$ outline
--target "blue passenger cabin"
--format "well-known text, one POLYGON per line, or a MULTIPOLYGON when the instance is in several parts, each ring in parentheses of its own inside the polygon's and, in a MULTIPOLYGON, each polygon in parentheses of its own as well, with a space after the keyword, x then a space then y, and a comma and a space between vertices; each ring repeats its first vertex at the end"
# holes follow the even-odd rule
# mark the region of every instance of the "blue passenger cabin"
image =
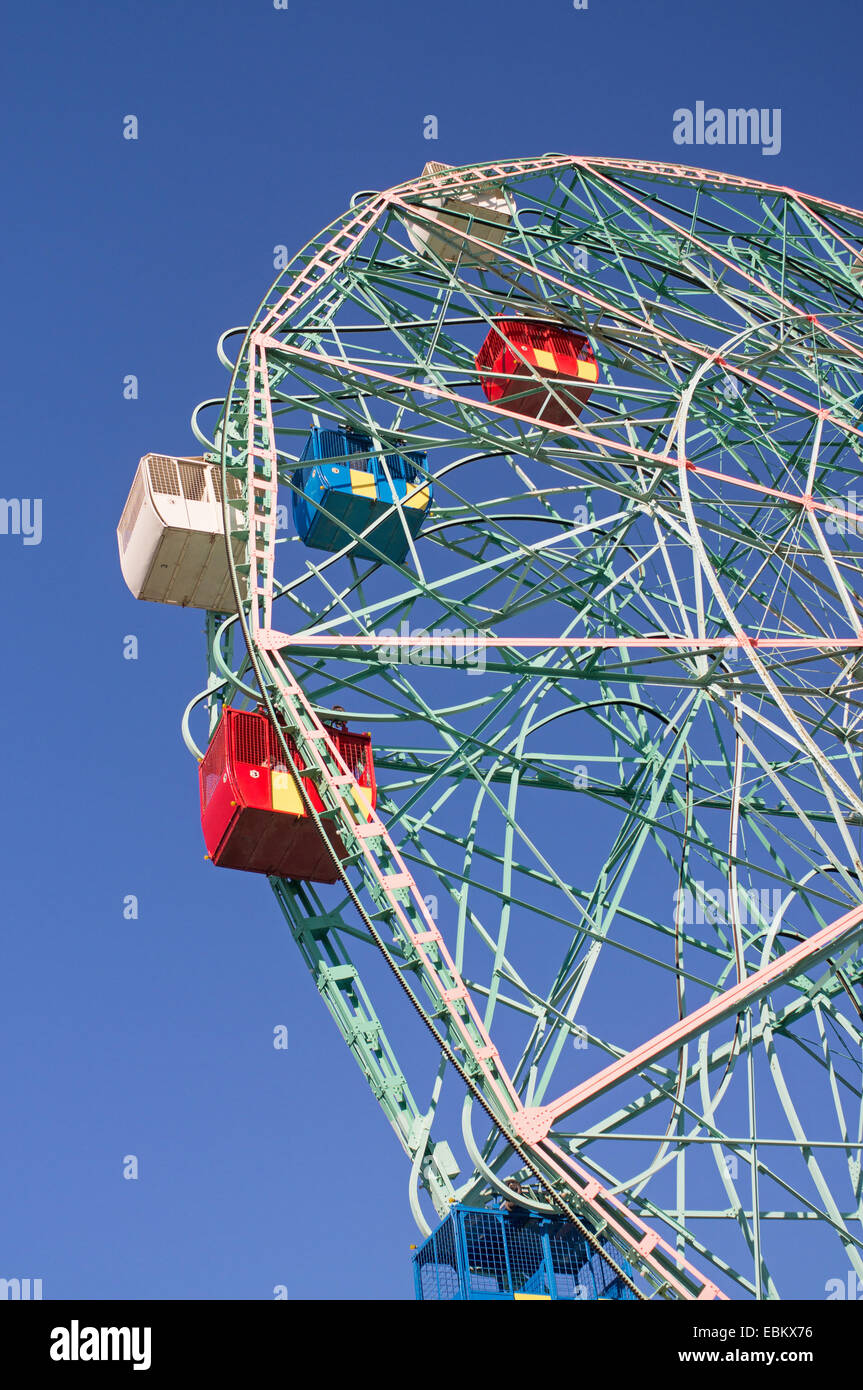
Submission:
MULTIPOLYGON (((477 1209, 453 1203, 449 1215, 412 1255, 417 1300, 483 1300, 506 1301, 537 1300, 634 1300, 634 1295, 568 1219, 520 1210, 512 1213, 502 1209, 477 1209)), ((607 1248, 615 1263, 631 1278, 630 1264, 606 1241, 607 1248)))
MULTIPOLYGON (((388 559, 400 564, 409 549, 402 518, 413 538, 417 535, 431 504, 431 485, 425 480, 426 452, 375 455, 371 437, 345 428, 325 428, 313 427, 298 461, 305 466, 294 470, 292 501, 294 522, 301 540, 310 547, 332 552, 342 549, 352 538, 351 532, 362 533, 382 517, 366 539, 388 559), (392 509, 395 502, 403 504, 399 510, 392 509)), ((381 558, 361 541, 352 553, 363 558, 381 558)))

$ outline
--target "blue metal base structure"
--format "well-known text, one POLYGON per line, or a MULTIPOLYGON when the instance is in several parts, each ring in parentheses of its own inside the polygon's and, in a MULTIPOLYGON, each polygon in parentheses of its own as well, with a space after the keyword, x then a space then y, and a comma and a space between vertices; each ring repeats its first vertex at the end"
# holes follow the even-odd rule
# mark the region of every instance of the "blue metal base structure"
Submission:
POLYGON ((292 475, 295 492, 292 498, 294 521, 301 540, 310 547, 332 552, 340 550, 357 534, 376 522, 368 538, 374 550, 360 543, 353 552, 357 557, 379 559, 377 552, 399 564, 407 554, 408 542, 405 527, 415 538, 431 505, 431 484, 423 484, 427 453, 375 455, 371 437, 351 430, 314 427, 305 444, 299 462, 316 466, 299 468, 292 475))
MULTIPOLYGON (((482 1210, 454 1204, 449 1215, 412 1256, 417 1300, 633 1300, 633 1295, 566 1218, 548 1217, 526 1211, 482 1210)), ((613 1257, 630 1278, 632 1270, 616 1249, 613 1257)))

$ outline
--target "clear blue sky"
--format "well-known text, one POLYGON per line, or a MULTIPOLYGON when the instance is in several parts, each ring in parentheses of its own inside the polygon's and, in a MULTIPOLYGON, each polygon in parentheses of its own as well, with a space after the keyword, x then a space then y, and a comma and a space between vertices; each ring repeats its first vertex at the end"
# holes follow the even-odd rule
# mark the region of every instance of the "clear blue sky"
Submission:
MULTIPOLYGON (((407 1165, 302 967, 264 881, 214 871, 202 861, 195 769, 178 736, 184 702, 203 682, 202 615, 134 603, 119 575, 114 529, 140 454, 192 450, 188 418, 194 403, 225 390, 214 342, 225 327, 246 322, 273 276, 273 245, 296 249, 344 208, 355 189, 384 188, 419 172, 428 157, 453 163, 561 151, 707 163, 860 206, 860 10, 846 0, 723 0, 593 0, 580 12, 567 0, 291 1, 286 12, 263 0, 50 2, 7 9, 4 25, 4 432, 3 495, 43 499, 42 544, 0 535, 4 654, 2 831, 3 965, 0 987, 0 1277, 42 1277, 45 1297, 269 1299, 279 1283, 294 1297, 412 1298, 407 1245, 417 1237, 406 1206, 407 1165), (672 142, 674 109, 706 105, 782 108, 782 153, 718 147, 683 150, 672 142), (122 1180, 125 1154, 139 1156, 139 1181, 122 1180), (139 920, 123 920, 123 895, 139 896, 139 920), (122 660, 124 635, 139 637, 139 660, 122 660), (438 116, 439 141, 423 140, 423 116, 438 116), (270 1044, 276 1024, 290 1029, 286 1054, 270 1044), (137 143, 121 138, 126 114, 140 121, 137 143), (134 372, 140 399, 123 400, 122 379, 134 372)), ((818 1297, 801 1270, 796 1291, 818 1297)))

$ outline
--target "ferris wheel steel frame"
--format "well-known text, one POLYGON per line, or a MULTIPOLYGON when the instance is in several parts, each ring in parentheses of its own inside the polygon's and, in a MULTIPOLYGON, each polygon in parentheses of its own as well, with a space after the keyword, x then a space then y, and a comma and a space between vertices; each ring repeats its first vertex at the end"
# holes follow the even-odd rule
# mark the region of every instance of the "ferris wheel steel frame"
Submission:
MULTIPOLYGON (((643 508, 692 549, 698 599, 693 624, 681 599, 685 630, 641 632, 624 616, 615 617, 617 633, 581 631, 546 637, 525 631, 501 635, 482 631, 470 639, 492 660, 491 669, 526 687, 557 674, 556 660, 591 662, 609 653, 619 664, 605 668, 605 681, 627 689, 620 699, 644 720, 632 691, 642 682, 669 683, 665 658, 691 655, 692 665, 678 670, 676 689, 689 690, 673 722, 667 717, 665 764, 641 812, 633 801, 632 824, 615 852, 626 862, 615 881, 618 904, 664 798, 675 796, 672 780, 685 763, 685 786, 690 779, 689 729, 709 697, 730 705, 736 752, 730 771, 728 803, 734 845, 741 817, 744 756, 761 766, 766 782, 776 786, 782 807, 808 830, 829 869, 842 879, 847 896, 855 896, 860 860, 849 835, 848 814, 863 818, 863 796, 818 744, 818 730, 793 707, 798 691, 789 689, 790 654, 836 657, 839 672, 834 685, 853 674, 863 643, 861 612, 847 575, 848 562, 832 553, 822 525, 830 516, 863 527, 863 517, 816 493, 814 484, 826 432, 863 442, 863 435, 837 391, 819 380, 819 404, 769 376, 741 358, 750 341, 774 330, 782 342, 797 332, 858 364, 863 364, 861 345, 788 296, 695 232, 680 225, 658 199, 650 203, 627 179, 666 186, 705 187, 723 194, 748 193, 765 201, 765 222, 775 233, 776 199, 830 249, 850 293, 859 291, 860 250, 834 224, 845 219, 861 224, 861 214, 834 203, 714 171, 627 160, 553 157, 484 164, 423 177, 381 194, 369 195, 309 244, 278 279, 261 304, 234 364, 219 350, 232 373, 218 441, 209 440, 193 417, 197 437, 220 457, 226 538, 238 604, 237 616, 208 615, 209 684, 187 709, 183 727, 189 746, 200 756, 188 724, 193 710, 206 701, 213 726, 221 701, 235 695, 262 700, 279 727, 294 741, 324 807, 323 818, 334 818, 348 854, 345 863, 336 860, 346 898, 340 909, 326 908, 314 886, 271 880, 275 894, 314 981, 411 1161, 410 1204, 421 1230, 429 1229, 418 1199, 424 1187, 441 1217, 456 1194, 448 1147, 432 1140, 435 1103, 424 1111, 416 1102, 347 943, 356 942, 376 947, 433 1036, 434 1044, 468 1089, 463 1139, 476 1166, 474 1189, 484 1181, 501 1191, 500 1155, 492 1163, 472 1134, 470 1105, 481 1106, 507 1147, 539 1181, 544 1192, 591 1232, 601 1232, 632 1265, 644 1287, 654 1295, 686 1299, 727 1298, 727 1293, 699 1267, 706 1261, 741 1290, 757 1297, 777 1297, 777 1289, 763 1258, 760 1226, 773 1215, 759 1206, 759 1182, 769 1177, 794 1195, 800 1213, 812 1213, 835 1230, 853 1266, 863 1275, 863 1242, 849 1227, 863 1209, 859 1172, 863 1109, 853 1139, 840 1102, 836 1070, 829 1055, 825 1064, 843 1138, 828 1142, 806 1136, 778 1063, 773 1069, 776 1089, 800 1151, 820 1199, 820 1207, 769 1170, 762 1155, 779 1141, 757 1135, 752 1056, 756 1044, 762 1044, 770 1057, 775 1037, 804 1013, 837 1021, 835 998, 841 994, 855 1002, 854 986, 862 973, 855 958, 863 933, 863 904, 861 900, 779 955, 772 955, 781 925, 765 931, 760 964, 750 969, 744 954, 751 945, 738 921, 731 920, 732 942, 711 999, 688 1012, 684 1007, 685 972, 678 966, 679 1017, 669 1026, 630 1050, 608 1047, 613 1059, 584 1080, 540 1104, 526 1103, 493 1040, 489 1011, 494 983, 486 991, 487 1008, 484 1016, 473 995, 479 992, 459 965, 465 921, 460 915, 458 948, 453 954, 426 903, 415 870, 435 861, 422 842, 422 828, 401 820, 408 837, 399 845, 384 816, 373 810, 366 820, 349 792, 353 780, 299 675, 322 674, 321 658, 375 661, 381 647, 424 648, 428 637, 380 635, 373 629, 327 632, 281 631, 274 623, 274 602, 291 590, 292 580, 280 585, 276 578, 278 494, 293 487, 279 442, 273 399, 280 405, 278 387, 288 370, 316 372, 331 385, 320 389, 322 400, 335 411, 350 387, 396 403, 409 401, 412 412, 421 391, 423 416, 431 425, 458 422, 475 455, 501 452, 502 423, 520 433, 506 436, 509 451, 527 464, 543 457, 534 417, 472 398, 457 380, 450 384, 440 369, 420 379, 415 370, 395 369, 307 345, 323 324, 338 337, 338 326, 328 312, 345 292, 338 279, 370 235, 378 234, 375 256, 385 246, 396 255, 405 248, 387 237, 387 218, 443 229, 431 202, 454 192, 464 195, 493 185, 508 189, 535 177, 583 180, 587 196, 596 188, 625 207, 634 224, 645 227, 643 249, 653 241, 672 259, 682 244, 711 268, 703 274, 722 299, 726 275, 751 286, 734 304, 751 310, 751 323, 709 348, 656 323, 636 286, 632 288, 642 313, 626 310, 585 281, 574 281, 562 252, 529 253, 527 235, 522 252, 495 246, 493 256, 495 272, 515 285, 528 276, 558 304, 568 300, 580 322, 613 322, 618 339, 637 346, 649 338, 664 357, 670 378, 678 381, 672 418, 655 424, 656 448, 637 441, 631 414, 617 439, 599 421, 554 427, 559 447, 574 450, 565 461, 571 484, 615 491, 621 503, 643 508), (693 495, 694 486, 722 488, 722 507, 731 490, 774 508, 778 516, 812 535, 812 554, 821 557, 849 630, 845 633, 789 631, 779 635, 750 630, 742 623, 718 576, 716 562, 706 548, 697 511, 708 494, 693 495), (749 399, 779 401, 811 423, 812 439, 806 482, 800 490, 756 481, 740 462, 741 446, 728 430, 724 452, 739 464, 736 473, 699 461, 699 420, 692 422, 691 408, 699 387, 712 374, 736 382, 749 399), (725 1183, 732 1218, 753 1258, 753 1277, 744 1275, 687 1229, 685 1201, 678 1216, 640 1195, 651 1174, 673 1161, 682 1189, 681 1166, 690 1147, 701 1145, 733 1152, 750 1168, 750 1205, 725 1183), (627 1102, 599 1127, 606 1136, 673 1097, 675 1110, 674 1130, 636 1137, 659 1146, 654 1161, 620 1196, 612 1176, 577 1158, 550 1134, 553 1126, 635 1077, 647 1086, 639 1103, 627 1102), (714 1121, 715 1104, 704 1097, 704 1114, 688 1111, 683 1097, 698 1078, 733 1066, 739 1056, 749 1067, 751 1133, 737 1138, 726 1136, 714 1121), (743 720, 769 725, 769 734, 809 757, 825 803, 821 809, 802 806, 789 791, 785 778, 759 750, 743 720), (856 1162, 858 1213, 840 1211, 818 1166, 817 1151, 832 1146, 845 1152, 852 1177, 856 1162), (751 692, 729 670, 726 659, 734 652, 771 704, 770 718, 748 701, 751 692), (727 1020, 736 1020, 734 1037, 707 1054, 709 1029, 727 1020), (817 826, 822 823, 836 830, 848 853, 848 864, 835 865, 836 855, 817 826), (793 985, 798 996, 778 1012, 770 1004, 770 996, 785 985, 793 985), (230 535, 246 542, 245 563, 234 566, 230 535), (674 480, 676 513, 658 487, 658 479, 674 480), (241 629, 248 654, 240 661, 234 654, 234 628, 241 629), (228 475, 239 481, 242 497, 228 500, 228 475), (686 1135, 681 1126, 687 1113, 703 1133, 686 1135), (681 380, 680 359, 690 362, 689 382, 681 380), (699 1058, 690 1061, 686 1046, 699 1041, 699 1058), (830 967, 814 980, 805 975, 826 964, 830 967), (670 1228, 671 1240, 658 1233, 660 1221, 670 1228), (246 514, 240 532, 231 512, 246 514), (244 430, 238 431, 231 421, 245 418, 244 430), (662 1062, 677 1053, 677 1067, 662 1062), (694 443, 686 443, 691 422, 694 443)), ((506 785, 513 771, 529 785, 556 787, 552 773, 532 768, 513 732, 513 747, 507 746, 508 766, 490 771, 460 770, 464 781, 472 774, 495 797, 494 780, 506 785)), ((415 542, 408 534, 408 554, 403 564, 389 562, 392 583, 448 606, 443 582, 425 578, 415 542)), ((345 527, 345 550, 318 562, 306 556, 307 568, 332 593, 331 628, 354 618, 344 594, 327 580, 327 570, 349 553, 358 536, 345 527)), ((488 560, 465 553, 466 568, 450 577, 464 586, 472 579, 476 587, 449 608, 462 614, 502 561, 499 554, 488 560)), ((554 553, 555 540, 525 544, 493 517, 488 522, 529 568, 554 553)), ((425 773, 422 750, 403 749, 389 760, 390 769, 424 778, 426 789, 445 775, 441 768, 425 773)), ((502 910, 506 910, 506 882, 512 885, 517 823, 510 815, 507 846, 500 860, 502 910)), ((457 282, 460 269, 429 256, 436 279, 428 292, 442 294, 457 282)), ((787 560, 783 530, 769 554, 763 532, 753 529, 753 544, 778 571, 787 560)), ((473 227, 459 233, 459 241, 474 250, 481 273, 492 257, 479 229, 473 227)), ((457 761, 456 727, 429 708, 429 723, 450 748, 450 763, 457 761)), ((548 1025, 557 1036, 550 1052, 550 1069, 574 1024, 566 1008, 548 1025)), ((598 580, 613 595, 632 571, 616 572, 613 559, 596 566, 598 580)), ((548 998, 536 1003, 536 1018, 556 1014, 549 1001, 565 988, 572 960, 567 958, 548 998)), ((377 304, 386 328, 412 352, 408 333, 380 299, 377 304)), ((863 1045, 863 1029, 843 1014, 839 1025, 854 1045, 863 1045)), ((582 925, 583 938, 601 949, 609 927, 582 925)), ((783 270, 798 252, 786 223, 783 236, 783 270)), ((709 842, 690 806, 681 811, 701 845, 709 842)), ((597 1134, 590 1129, 571 1140, 577 1151, 597 1134)), ((812 687, 812 698, 834 699, 836 689, 812 687)), ((443 635, 435 641, 454 650, 464 638, 443 635)), ((614 217, 598 217, 613 243, 614 217)), ((375 553, 372 527, 362 543, 375 553)), ((297 777, 309 814, 318 817, 297 777)), ((729 882, 734 882, 733 853, 728 852, 729 882)), ((540 1058, 548 1045, 535 1042, 535 1057, 540 1058)), ((541 847, 526 841, 542 865, 541 847)), ((446 311, 441 308, 438 324, 442 338, 446 311)), ((734 919, 735 894, 730 893, 729 916, 734 919)), ((612 396, 616 387, 612 378, 603 384, 612 396)), ((396 589, 390 607, 396 612, 400 595, 396 589)), ((632 388, 621 387, 619 396, 633 396, 632 388)), ((466 855, 474 829, 465 832, 466 855)), ((321 617, 309 609, 309 626, 321 617)), ((585 906, 572 895, 573 911, 585 906)), ((468 498, 455 505, 470 511, 468 498)), ((363 306, 373 306, 374 288, 363 306)), ((489 747, 502 763, 501 748, 489 747)), ((472 286, 458 283, 465 297, 472 286)), ((603 688, 601 706, 611 703, 603 688)), ((375 604, 365 616, 373 621, 375 604)), ((722 423, 712 425, 719 438, 722 423)), ((452 876, 440 870, 442 883, 452 876)), ((496 801, 506 819, 507 807, 496 801)))

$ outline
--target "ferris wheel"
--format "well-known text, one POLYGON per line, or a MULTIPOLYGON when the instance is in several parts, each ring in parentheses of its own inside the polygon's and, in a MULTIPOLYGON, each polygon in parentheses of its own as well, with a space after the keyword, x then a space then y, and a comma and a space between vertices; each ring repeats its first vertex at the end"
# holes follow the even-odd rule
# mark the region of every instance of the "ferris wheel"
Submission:
POLYGON ((218 350, 231 375, 226 396, 195 411, 201 458, 145 457, 120 527, 125 575, 138 596, 207 608, 208 684, 187 707, 183 731, 200 764, 203 832, 215 864, 265 874, 314 982, 408 1157, 408 1196, 429 1266, 446 1264, 434 1234, 453 1214, 510 1211, 569 1223, 622 1297, 781 1298, 788 1253, 833 1249, 863 1276, 863 989, 861 500, 854 493, 863 460, 863 214, 813 197, 710 171, 624 160, 549 156, 453 169, 439 164, 386 193, 363 193, 282 271, 248 326, 226 332, 218 350), (405 999, 417 1034, 405 1043, 405 999))

